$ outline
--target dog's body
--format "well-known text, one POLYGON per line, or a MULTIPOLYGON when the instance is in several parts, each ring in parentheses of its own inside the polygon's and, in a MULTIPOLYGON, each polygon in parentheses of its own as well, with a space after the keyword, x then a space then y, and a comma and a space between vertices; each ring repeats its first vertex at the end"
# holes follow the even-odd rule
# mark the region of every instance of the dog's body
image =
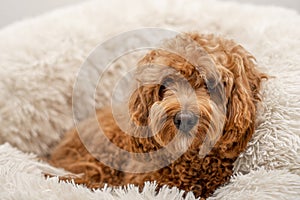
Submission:
POLYGON ((57 167, 62 167, 74 173, 83 173, 82 178, 75 178, 75 182, 85 184, 89 187, 94 188, 102 187, 106 183, 113 186, 132 184, 143 186, 145 181, 156 181, 159 186, 175 186, 186 191, 193 191, 196 196, 207 197, 219 186, 226 183, 232 174, 234 162, 240 153, 244 150, 254 131, 256 104, 260 101, 259 94, 261 80, 267 76, 257 71, 253 56, 242 47, 231 41, 210 35, 185 34, 167 42, 167 48, 172 50, 172 52, 161 49, 153 50, 140 61, 137 70, 136 79, 145 84, 140 86, 132 95, 129 102, 130 125, 128 130, 124 132, 118 126, 115 121, 110 108, 101 109, 97 111, 97 118, 104 134, 111 142, 105 141, 105 137, 98 137, 99 127, 91 118, 81 123, 78 128, 80 135, 76 129, 70 131, 52 154, 50 162, 57 167), (115 151, 109 144, 110 142, 127 152, 145 154, 145 158, 140 157, 135 159, 144 162, 148 159, 156 161, 150 165, 155 170, 144 169, 146 173, 141 173, 146 165, 140 166, 136 163, 125 152, 115 151), (169 144, 167 151, 158 156, 152 153, 164 148, 169 144), (86 149, 86 141, 90 141, 88 146, 92 147, 93 154, 86 149), (124 172, 125 169, 134 169, 140 173, 124 172), (101 159, 97 161, 97 154, 106 154, 101 159), (200 50, 189 43, 195 43, 200 46, 200 50), (155 84, 152 79, 158 79, 155 84), (156 70, 155 65, 160 65, 156 70), (174 70, 171 74, 169 69, 174 70))

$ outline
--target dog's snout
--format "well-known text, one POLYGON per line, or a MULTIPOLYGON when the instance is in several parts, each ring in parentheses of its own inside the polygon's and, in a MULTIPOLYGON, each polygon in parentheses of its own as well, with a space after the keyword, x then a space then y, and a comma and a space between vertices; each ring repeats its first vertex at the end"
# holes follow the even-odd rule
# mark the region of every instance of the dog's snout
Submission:
POLYGON ((174 123, 177 129, 181 131, 186 132, 190 131, 196 124, 198 120, 198 117, 193 113, 189 111, 179 111, 174 117, 174 123))

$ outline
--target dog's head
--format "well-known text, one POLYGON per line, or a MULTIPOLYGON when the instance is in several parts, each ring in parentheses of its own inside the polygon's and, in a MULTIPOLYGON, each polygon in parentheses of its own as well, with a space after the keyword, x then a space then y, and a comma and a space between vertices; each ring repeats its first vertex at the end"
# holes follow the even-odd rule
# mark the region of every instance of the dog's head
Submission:
POLYGON ((136 79, 140 84, 130 98, 129 107, 134 138, 133 150, 137 152, 149 152, 165 147, 171 152, 178 153, 183 153, 188 150, 197 151, 201 154, 207 154, 212 147, 217 148, 226 157, 236 157, 236 148, 242 148, 251 136, 249 129, 253 132, 254 117, 256 109, 254 104, 259 100, 258 92, 262 75, 256 71, 253 57, 240 46, 231 41, 221 39, 211 35, 207 36, 195 34, 184 34, 166 42, 165 46, 161 49, 153 50, 140 61, 136 73, 136 79))

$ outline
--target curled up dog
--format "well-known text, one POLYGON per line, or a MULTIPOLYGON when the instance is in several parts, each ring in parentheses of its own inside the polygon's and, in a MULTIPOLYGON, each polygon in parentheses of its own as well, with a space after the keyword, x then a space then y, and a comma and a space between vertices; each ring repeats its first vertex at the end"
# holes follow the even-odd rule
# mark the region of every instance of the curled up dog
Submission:
MULTIPOLYGON (((71 172, 82 176, 74 178, 75 182, 91 188, 99 188, 107 184, 111 186, 121 186, 132 184, 142 187, 146 181, 156 181, 158 188, 166 185, 171 187, 175 186, 187 192, 191 191, 198 197, 208 198, 220 186, 227 183, 233 172, 233 163, 239 155, 244 150, 254 131, 257 106, 261 99, 259 94, 262 80, 267 76, 258 71, 254 57, 241 46, 230 40, 212 35, 204 35, 196 33, 189 33, 179 35, 172 39, 167 40, 162 47, 151 51, 140 60, 134 74, 134 78, 138 85, 131 95, 128 104, 129 122, 126 130, 121 130, 114 118, 111 107, 107 107, 97 110, 97 120, 92 117, 81 122, 77 128, 69 131, 51 154, 50 163, 57 167, 61 167, 71 172)), ((61 177, 62 181, 72 177, 61 177)))

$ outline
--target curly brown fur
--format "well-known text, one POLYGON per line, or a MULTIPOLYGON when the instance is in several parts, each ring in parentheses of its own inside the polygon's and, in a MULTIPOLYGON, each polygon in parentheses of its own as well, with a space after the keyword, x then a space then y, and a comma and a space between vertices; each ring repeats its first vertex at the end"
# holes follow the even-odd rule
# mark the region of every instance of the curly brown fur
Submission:
POLYGON ((241 46, 232 41, 211 35, 202 35, 195 33, 178 35, 175 39, 167 41, 163 49, 156 49, 147 54, 139 63, 136 74, 136 79, 149 84, 142 84, 132 95, 129 102, 129 109, 131 121, 127 134, 120 130, 111 113, 111 108, 102 109, 97 111, 97 118, 104 133, 109 141, 104 141, 103 137, 98 136, 99 128, 92 118, 82 122, 79 126, 80 138, 76 129, 71 130, 51 155, 50 163, 58 167, 62 167, 74 173, 83 173, 82 178, 75 178, 75 182, 84 184, 92 188, 102 187, 106 183, 113 186, 132 184, 143 186, 145 181, 156 181, 160 188, 162 185, 175 186, 186 191, 193 191, 195 195, 206 198, 213 193, 215 189, 228 181, 233 172, 233 164, 240 153, 244 150, 254 131, 256 110, 256 104, 260 101, 259 92, 262 79, 267 77, 257 70, 254 57, 241 46), (139 167, 129 161, 127 155, 114 150, 106 143, 110 141, 128 152, 145 153, 154 152, 170 143, 173 139, 175 140, 170 147, 171 152, 156 159, 158 163, 169 159, 174 154, 183 153, 178 159, 163 168, 144 173, 133 173, 120 171, 109 167, 98 161, 95 155, 106 152, 105 163, 116 162, 114 158, 118 155, 117 167, 128 166, 139 167), (174 119, 177 113, 184 110, 192 113, 197 119, 194 126, 187 130, 183 130, 176 126, 174 119), (90 146, 94 147, 93 155, 86 149, 82 141, 90 141, 90 146), (195 46, 189 44, 195 42, 203 48, 201 56, 195 46), (164 76, 164 70, 174 69, 173 73, 164 76), (217 94, 213 102, 209 89, 217 94), (211 144, 213 145, 209 152, 204 149, 211 144), (151 79, 155 79, 162 84, 152 83, 151 79), (226 117, 225 124, 221 123, 222 117, 226 117), (147 124, 151 128, 140 128, 147 124), (211 67, 211 63, 215 64, 215 69, 211 67), (158 68, 152 67, 156 65, 163 66, 158 68), (221 136, 216 134, 221 131, 221 136), (223 110, 227 110, 224 116, 223 110), (195 98, 191 98, 194 94, 195 98))

